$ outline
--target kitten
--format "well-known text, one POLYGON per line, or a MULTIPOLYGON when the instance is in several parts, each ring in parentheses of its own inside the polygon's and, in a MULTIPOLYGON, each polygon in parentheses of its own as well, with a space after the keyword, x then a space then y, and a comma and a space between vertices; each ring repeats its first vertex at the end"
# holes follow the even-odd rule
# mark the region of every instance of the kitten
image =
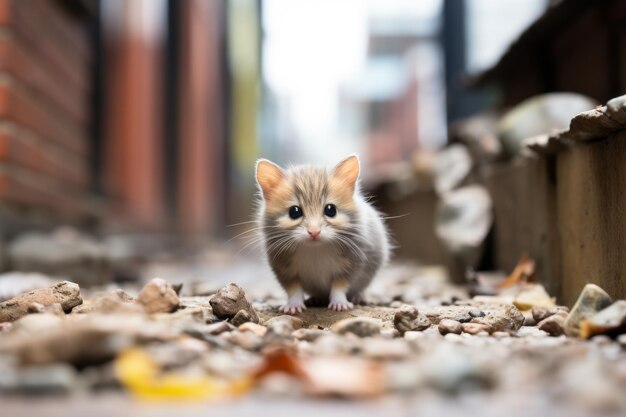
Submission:
POLYGON ((285 313, 295 314, 305 310, 304 293, 318 300, 328 300, 328 308, 338 311, 347 311, 360 301, 361 295, 379 269, 388 259, 390 247, 386 230, 381 216, 365 199, 359 189, 358 182, 360 167, 358 156, 350 156, 329 171, 323 167, 299 166, 284 170, 270 161, 261 159, 256 164, 256 178, 262 197, 258 219, 259 227, 262 231, 266 252, 272 269, 288 296, 288 302, 280 310, 285 313))

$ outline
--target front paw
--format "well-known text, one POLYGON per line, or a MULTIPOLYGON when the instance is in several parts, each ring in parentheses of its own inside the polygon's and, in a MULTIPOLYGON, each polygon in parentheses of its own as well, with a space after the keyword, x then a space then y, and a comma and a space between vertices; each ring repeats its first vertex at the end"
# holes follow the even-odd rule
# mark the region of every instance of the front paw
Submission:
POLYGON ((329 309, 340 312, 341 311, 348 311, 353 309, 354 307, 353 303, 349 302, 347 300, 345 301, 331 301, 329 305, 328 306, 329 309))
POLYGON ((293 315, 301 313, 306 309, 306 307, 303 302, 288 302, 288 303, 281 307, 280 307, 279 311, 283 313, 293 315))

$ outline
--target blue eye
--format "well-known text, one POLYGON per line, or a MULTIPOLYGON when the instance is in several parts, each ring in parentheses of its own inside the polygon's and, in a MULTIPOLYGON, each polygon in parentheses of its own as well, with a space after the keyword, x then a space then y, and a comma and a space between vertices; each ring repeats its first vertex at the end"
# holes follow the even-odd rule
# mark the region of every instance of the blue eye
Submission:
POLYGON ((336 206, 333 204, 328 204, 325 206, 324 213, 325 215, 329 217, 335 217, 337 213, 336 206))
POLYGON ((294 220, 299 218, 303 216, 303 214, 302 209, 298 206, 291 206, 289 209, 289 217, 294 220))

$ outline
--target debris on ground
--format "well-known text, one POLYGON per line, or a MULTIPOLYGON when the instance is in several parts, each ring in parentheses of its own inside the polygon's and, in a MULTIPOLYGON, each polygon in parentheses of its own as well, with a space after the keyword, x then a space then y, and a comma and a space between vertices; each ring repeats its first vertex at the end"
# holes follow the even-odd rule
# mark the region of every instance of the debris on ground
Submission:
POLYGON ((571 312, 563 305, 534 305, 522 313, 508 292, 534 283, 519 279, 490 296, 463 296, 463 290, 425 275, 425 269, 411 277, 409 272, 389 276, 382 289, 373 289, 377 301, 346 312, 335 312, 323 307, 310 307, 296 317, 279 312, 281 294, 266 292, 264 296, 235 284, 226 285, 209 295, 177 294, 173 286, 164 279, 152 279, 141 289, 110 289, 81 296, 78 285, 66 282, 26 293, 0 304, 0 315, 5 323, 0 326, 0 391, 16 394, 48 393, 72 393, 79 385, 84 390, 125 390, 138 399, 211 400, 253 395, 312 397, 377 398, 392 394, 409 396, 440 395, 441 401, 475 392, 495 398, 538 396, 546 403, 566 402, 594 411, 610 405, 613 410, 626 410, 626 401, 606 386, 619 386, 626 380, 625 301, 613 302, 601 288, 589 284, 571 312), (595 385, 606 388, 598 398, 595 385))

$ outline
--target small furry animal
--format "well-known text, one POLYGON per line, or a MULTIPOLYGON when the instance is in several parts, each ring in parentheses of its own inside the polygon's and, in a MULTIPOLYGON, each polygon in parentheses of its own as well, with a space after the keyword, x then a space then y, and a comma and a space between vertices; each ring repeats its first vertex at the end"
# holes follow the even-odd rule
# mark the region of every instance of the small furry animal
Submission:
POLYGON ((288 301, 280 310, 285 313, 294 314, 302 312, 305 308, 305 293, 311 296, 313 300, 327 302, 328 308, 338 311, 347 311, 360 301, 363 292, 381 266, 388 260, 390 248, 387 232, 381 216, 365 199, 358 188, 360 165, 358 156, 352 155, 339 163, 330 171, 323 167, 311 166, 296 166, 285 170, 263 158, 256 163, 256 179, 262 195, 258 219, 270 265, 279 282, 288 294, 288 301))

